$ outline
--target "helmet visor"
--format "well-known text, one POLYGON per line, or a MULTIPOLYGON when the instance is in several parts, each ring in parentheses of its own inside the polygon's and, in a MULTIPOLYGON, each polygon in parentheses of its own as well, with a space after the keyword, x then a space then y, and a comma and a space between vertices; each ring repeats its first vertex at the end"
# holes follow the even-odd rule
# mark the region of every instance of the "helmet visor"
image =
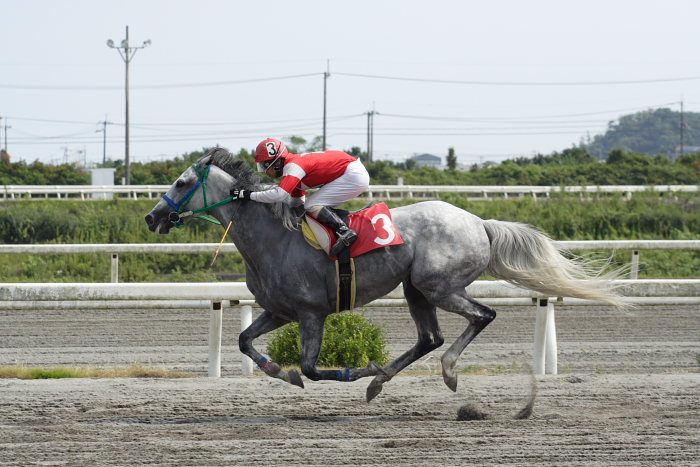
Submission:
POLYGON ((267 161, 259 162, 256 163, 257 167, 257 171, 263 173, 267 171, 271 166, 275 164, 280 157, 279 155, 273 159, 267 161))

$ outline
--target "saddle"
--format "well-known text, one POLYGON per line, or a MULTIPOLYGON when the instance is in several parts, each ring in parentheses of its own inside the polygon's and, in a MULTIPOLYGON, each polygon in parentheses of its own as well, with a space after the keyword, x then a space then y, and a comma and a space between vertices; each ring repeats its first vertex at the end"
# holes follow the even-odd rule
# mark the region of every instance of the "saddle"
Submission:
MULTIPOLYGON (((354 258, 370 251, 388 246, 399 245, 404 243, 398 231, 392 221, 391 214, 386 204, 382 202, 368 206, 358 211, 351 212, 343 210, 333 209, 349 227, 357 232, 358 238, 350 247, 350 257, 354 258)), ((333 231, 307 214, 302 222, 302 231, 307 242, 315 249, 323 250, 328 255, 336 240, 336 236, 333 231)), ((334 256, 328 256, 332 259, 338 259, 334 256)))
POLYGON ((334 232, 307 214, 302 222, 302 229, 305 239, 313 248, 324 251, 336 264, 337 292, 336 311, 350 310, 354 308, 356 292, 354 258, 375 249, 404 243, 398 231, 391 220, 391 214, 385 203, 378 203, 354 212, 350 212, 342 210, 334 210, 349 227, 357 232, 358 238, 349 248, 345 248, 336 256, 330 256, 330 250, 336 240, 336 236, 334 232))

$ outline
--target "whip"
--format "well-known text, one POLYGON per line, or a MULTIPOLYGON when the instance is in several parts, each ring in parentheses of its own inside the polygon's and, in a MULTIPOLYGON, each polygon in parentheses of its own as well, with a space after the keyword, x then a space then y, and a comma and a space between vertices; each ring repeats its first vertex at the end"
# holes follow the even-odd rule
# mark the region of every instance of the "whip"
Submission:
POLYGON ((231 220, 228 225, 220 242, 217 248, 214 256, 209 266, 211 268, 213 265, 219 254, 221 248, 232 225, 232 220, 231 220))

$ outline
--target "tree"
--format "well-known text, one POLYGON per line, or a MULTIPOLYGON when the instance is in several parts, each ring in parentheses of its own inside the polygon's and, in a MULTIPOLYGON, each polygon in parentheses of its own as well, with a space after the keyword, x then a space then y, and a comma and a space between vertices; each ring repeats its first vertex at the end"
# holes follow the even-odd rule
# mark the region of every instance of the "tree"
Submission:
MULTIPOLYGON (((617 122, 613 121, 609 122, 607 131, 602 135, 596 135, 591 143, 587 146, 591 154, 600 159, 605 159, 610 151, 616 148, 653 155, 661 154, 672 155, 680 144, 681 113, 665 108, 652 109, 620 117, 617 122)), ((683 119, 685 124, 683 129, 685 146, 700 146, 700 113, 684 112, 683 119)))
POLYGON ((360 160, 364 163, 367 164, 368 162, 367 153, 362 151, 360 147, 356 146, 352 146, 348 151, 346 148, 345 152, 349 154, 355 158, 360 160))
POLYGON ((288 149, 291 153, 304 153, 322 151, 322 136, 315 136, 309 143, 305 138, 298 136, 293 135, 288 138, 284 139, 286 145, 288 149))
POLYGON ((447 164, 448 170, 456 170, 457 160, 455 153, 454 147, 449 147, 448 150, 448 154, 446 158, 446 162, 447 164))

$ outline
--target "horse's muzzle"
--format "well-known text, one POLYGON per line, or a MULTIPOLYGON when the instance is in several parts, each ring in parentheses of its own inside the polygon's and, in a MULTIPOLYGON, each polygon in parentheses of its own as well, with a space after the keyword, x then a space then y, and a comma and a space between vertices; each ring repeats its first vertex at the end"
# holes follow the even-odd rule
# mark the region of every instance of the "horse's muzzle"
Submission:
MULTIPOLYGON (((165 234, 169 232, 172 222, 170 216, 172 214, 178 214, 176 213, 170 213, 167 218, 156 215, 152 211, 145 216, 145 222, 147 223, 149 230, 156 233, 165 234)), ((178 217, 179 220, 179 214, 178 217)))

